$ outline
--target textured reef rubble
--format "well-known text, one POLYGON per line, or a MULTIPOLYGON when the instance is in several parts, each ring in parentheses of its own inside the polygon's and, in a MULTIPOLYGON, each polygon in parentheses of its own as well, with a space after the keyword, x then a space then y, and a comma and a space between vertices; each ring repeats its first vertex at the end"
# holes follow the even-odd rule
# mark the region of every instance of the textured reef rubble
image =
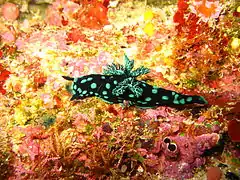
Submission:
MULTIPOLYGON (((152 7, 148 6, 150 2, 132 1, 92 0, 14 1, 1 1, 0 36, 0 179, 167 179, 239 179, 240 157, 240 138, 239 134, 240 124, 240 66, 240 33, 239 29, 240 17, 240 4, 234 1, 212 0, 180 0, 167 6, 152 7), (105 76, 118 75, 131 81, 124 81, 123 96, 115 97, 121 104, 113 104, 97 94, 100 98, 92 97, 70 102, 71 97, 85 83, 84 77, 100 73, 102 78, 105 72, 105 76), (134 98, 138 97, 139 83, 143 89, 144 84, 152 88, 156 87, 191 96, 204 97, 209 104, 189 104, 181 103, 174 107, 164 106, 136 107, 137 101, 125 97, 135 92, 134 98), (74 88, 74 83, 66 81, 62 76, 75 80, 80 79, 84 81, 78 83, 79 87, 74 88), (124 56, 128 61, 128 67, 123 67, 124 56)), ((95 88, 95 84, 88 84, 90 89, 95 88)), ((112 88, 107 92, 114 94, 112 88)), ((149 91, 143 95, 150 96, 149 91)), ((104 87, 109 88, 106 82, 104 87)), ((144 94, 140 89, 140 95, 144 94)))

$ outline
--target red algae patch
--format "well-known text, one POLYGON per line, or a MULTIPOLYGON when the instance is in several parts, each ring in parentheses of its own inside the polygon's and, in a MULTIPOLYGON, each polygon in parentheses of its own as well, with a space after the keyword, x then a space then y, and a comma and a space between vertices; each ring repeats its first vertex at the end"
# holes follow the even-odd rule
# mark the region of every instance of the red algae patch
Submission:
POLYGON ((222 175, 222 172, 219 167, 210 167, 209 169, 208 167, 207 174, 207 180, 220 180, 222 175))
POLYGON ((20 12, 18 6, 16 4, 10 3, 6 3, 1 7, 2 9, 2 13, 3 17, 7 20, 12 21, 16 20, 19 16, 20 12))
POLYGON ((239 134, 240 126, 240 122, 236 120, 231 120, 230 122, 229 120, 228 127, 228 134, 233 142, 240 142, 240 132, 239 134))

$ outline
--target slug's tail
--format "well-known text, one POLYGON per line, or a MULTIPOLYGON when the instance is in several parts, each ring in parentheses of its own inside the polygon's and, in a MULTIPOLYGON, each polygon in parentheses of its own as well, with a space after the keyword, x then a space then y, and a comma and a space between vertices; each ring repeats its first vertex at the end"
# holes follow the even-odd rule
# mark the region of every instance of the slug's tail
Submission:
POLYGON ((67 80, 72 81, 74 80, 74 78, 67 76, 62 76, 63 78, 67 80))
POLYGON ((200 96, 192 96, 192 101, 193 103, 204 104, 208 104, 208 102, 204 97, 200 96))

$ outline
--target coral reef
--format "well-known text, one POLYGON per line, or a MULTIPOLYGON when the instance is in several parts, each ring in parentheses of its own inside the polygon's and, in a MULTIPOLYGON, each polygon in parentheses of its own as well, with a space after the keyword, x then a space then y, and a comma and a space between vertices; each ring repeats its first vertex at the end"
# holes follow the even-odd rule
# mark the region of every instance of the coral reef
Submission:
MULTIPOLYGON (((238 2, 218 0, 178 0, 177 4, 160 7, 152 7, 141 1, 75 0, 20 1, 8 1, 17 5, 20 10, 0 17, 0 175, 0 179, 150 179, 212 179, 213 177, 231 179, 238 179, 240 163, 239 125, 240 119, 240 73, 239 69, 240 47, 240 8, 238 2), (116 100, 120 100, 122 104, 108 104, 95 97, 83 98, 79 101, 70 101, 70 93, 76 92, 84 82, 97 91, 96 87, 108 89, 116 100), (156 87, 168 90, 173 98, 170 102, 178 102, 180 106, 154 106, 147 101, 148 107, 136 107, 131 101, 138 105, 134 99, 144 96, 144 102, 151 96, 151 100, 163 102, 171 96, 152 96, 156 91, 156 87), (201 104, 193 103, 187 104, 172 92, 176 92, 192 97, 204 97, 209 102, 201 104), (123 78, 118 83, 101 81, 90 84, 86 83, 86 76, 98 77, 123 78), (68 75, 68 79, 85 80, 76 87, 61 77, 68 75), (41 9, 30 9, 40 3, 50 3, 41 9), (151 87, 151 91, 144 91, 144 86, 151 87)), ((4 5, 7 1, 0 1, 4 5)))

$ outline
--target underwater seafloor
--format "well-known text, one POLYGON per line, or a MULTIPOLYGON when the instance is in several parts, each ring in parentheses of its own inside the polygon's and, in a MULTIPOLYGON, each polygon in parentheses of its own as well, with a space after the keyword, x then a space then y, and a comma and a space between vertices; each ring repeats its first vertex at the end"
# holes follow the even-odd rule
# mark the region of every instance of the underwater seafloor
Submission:
MULTIPOLYGON (((18 180, 23 179, 139 179, 153 180, 157 179, 236 180, 240 179, 240 26, 240 3, 234 1, 214 0, 180 0, 174 3, 162 1, 155 5, 154 2, 146 1, 71 0, 38 0, 32 1, 14 0, 10 2, 2 0, 1 5, 0 30, 1 41, 0 48, 0 179, 18 180), (132 102, 123 98, 122 104, 113 104, 105 98, 93 97, 86 98, 81 94, 82 100, 70 101, 71 96, 81 91, 81 82, 77 88, 63 76, 78 78, 93 74, 106 74, 106 69, 123 77, 126 71, 135 84, 124 80, 125 86, 120 87, 123 92, 131 92, 134 87, 140 94, 132 97, 132 102), (162 102, 169 98, 165 96, 156 99, 146 98, 145 104, 147 108, 137 107, 133 98, 150 95, 148 91, 142 91, 138 84, 142 82, 183 94, 203 96, 209 104, 186 104, 175 95, 174 106, 150 106, 150 101, 162 102), (124 63, 129 63, 125 70, 124 63)), ((96 88, 100 81, 96 81, 84 92, 96 88)), ((117 91, 106 84, 108 94, 117 91)))

